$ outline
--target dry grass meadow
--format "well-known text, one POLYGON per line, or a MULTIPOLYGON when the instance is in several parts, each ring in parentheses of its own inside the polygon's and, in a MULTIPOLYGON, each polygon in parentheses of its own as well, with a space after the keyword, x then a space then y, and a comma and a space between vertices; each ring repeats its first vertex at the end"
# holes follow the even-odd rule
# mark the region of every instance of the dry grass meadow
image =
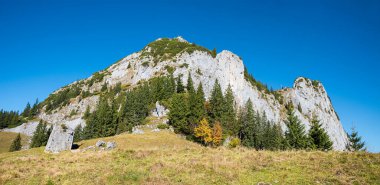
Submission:
MULTIPOLYGON (((17 133, 5 132, 0 132, 0 153, 8 152, 12 142, 16 137, 18 135, 17 133)), ((25 135, 21 135, 22 141, 22 145, 26 145, 28 141, 29 137, 25 135)))
MULTIPOLYGON (((361 153, 288 151, 281 152, 261 151, 256 151, 243 148, 230 149, 224 148, 207 148, 185 140, 174 134, 166 131, 156 133, 150 132, 140 135, 125 134, 101 139, 105 141, 117 141, 118 148, 111 151, 69 151, 58 154, 52 154, 44 153, 44 148, 39 148, 10 153, 0 153, 0 184, 187 184, 191 185, 198 184, 256 184, 260 183, 267 184, 380 184, 380 154, 361 153)), ((99 139, 80 141, 80 149, 95 144, 99 139)))

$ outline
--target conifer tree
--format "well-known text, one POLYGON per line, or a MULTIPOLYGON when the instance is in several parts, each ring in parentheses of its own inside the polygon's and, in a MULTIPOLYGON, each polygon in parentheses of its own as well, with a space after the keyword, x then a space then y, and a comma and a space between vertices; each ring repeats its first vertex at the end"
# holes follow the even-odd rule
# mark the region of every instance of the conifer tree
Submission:
POLYGON ((186 85, 187 92, 191 94, 191 93, 195 93, 195 91, 192 78, 191 75, 191 74, 189 71, 187 82, 187 87, 186 85))
POLYGON ((216 48, 214 48, 211 53, 212 57, 215 58, 217 54, 216 48))
POLYGON ((320 122, 315 115, 312 121, 311 126, 311 127, 308 134, 311 141, 312 147, 316 149, 325 151, 332 150, 332 146, 333 144, 330 139, 327 133, 324 129, 320 123, 320 122))
POLYGON ((21 150, 22 146, 21 143, 21 136, 19 133, 14 140, 13 140, 9 150, 9 152, 12 152, 21 150))
POLYGON ((87 119, 90 115, 90 108, 88 104, 82 118, 85 119, 87 119))
POLYGON ((285 122, 288 128, 288 129, 285 133, 285 137, 291 148, 298 149, 303 149, 307 148, 308 140, 305 133, 305 128, 304 126, 295 114, 294 112, 294 108, 290 105, 287 111, 287 119, 285 122))
POLYGON ((103 82, 105 83, 102 85, 101 91, 103 92, 108 90, 108 86, 107 82, 103 82))
POLYGON ((168 91, 170 92, 170 96, 174 93, 176 92, 176 84, 175 79, 173 75, 173 73, 170 73, 168 81, 169 86, 168 84, 168 91))
POLYGON ((27 117, 29 117, 31 109, 31 106, 29 102, 28 102, 22 114, 22 116, 27 117))
POLYGON ((193 106, 192 111, 194 115, 196 118, 196 122, 199 122, 202 118, 206 116, 205 105, 205 97, 203 89, 202 83, 200 82, 197 89, 195 102, 193 106))
POLYGON ((176 132, 179 132, 188 135, 192 134, 192 130, 191 126, 188 121, 188 119, 190 112, 188 97, 186 94, 174 94, 172 98, 169 115, 169 122, 174 128, 176 132))
POLYGON ((268 148, 270 150, 284 150, 284 145, 285 139, 283 135, 283 132, 280 125, 278 124, 273 124, 272 126, 271 133, 270 138, 269 136, 271 142, 268 148))
POLYGON ((192 128, 194 128, 198 121, 198 115, 197 115, 199 110, 195 110, 198 108, 197 105, 198 100, 196 99, 198 98, 193 86, 193 83, 190 72, 187 81, 187 90, 189 98, 189 114, 188 121, 190 124, 192 128))
POLYGON ((362 137, 360 136, 359 135, 355 128, 351 128, 351 134, 348 135, 349 143, 347 147, 345 148, 349 151, 366 151, 365 144, 366 143, 362 141, 362 137))
POLYGON ((97 137, 106 137, 114 135, 115 132, 117 132, 113 130, 112 119, 113 121, 113 114, 112 107, 110 107, 110 106, 107 99, 105 98, 104 98, 100 100, 100 103, 97 112, 97 118, 98 122, 97 125, 99 132, 97 135, 97 137))
POLYGON ((36 99, 35 103, 34 103, 32 108, 30 110, 29 118, 33 118, 34 117, 38 114, 39 110, 39 101, 40 100, 36 99))
POLYGON ((224 113, 222 117, 222 121, 223 127, 228 134, 235 135, 238 133, 238 129, 239 129, 236 123, 236 114, 234 106, 235 102, 234 97, 231 86, 229 84, 228 87, 226 91, 225 98, 224 109, 224 113))
POLYGON ((176 87, 177 93, 183 93, 184 91, 184 87, 182 81, 182 75, 179 75, 177 78, 176 87))
POLYGON ((255 147, 256 135, 258 133, 255 133, 256 128, 255 123, 255 117, 251 100, 249 99, 246 103, 244 110, 241 114, 242 114, 240 118, 241 126, 240 137, 242 145, 248 147, 252 148, 255 147))
POLYGON ((52 127, 48 128, 47 129, 47 124, 45 123, 41 120, 37 126, 37 127, 33 135, 30 146, 32 148, 43 146, 44 146, 47 144, 50 134, 52 130, 52 127))
POLYGON ((203 144, 206 145, 207 145, 212 142, 212 129, 211 129, 207 120, 208 119, 203 118, 199 123, 197 127, 194 129, 194 133, 195 137, 200 138, 203 144))
POLYGON ((81 125, 80 124, 75 128, 74 133, 74 139, 73 137, 74 142, 78 142, 82 140, 82 134, 83 130, 81 125))
POLYGON ((224 113, 224 105, 225 103, 221 87, 217 79, 216 79, 214 84, 213 89, 211 93, 210 101, 211 113, 210 117, 212 121, 221 121, 222 117, 224 113))

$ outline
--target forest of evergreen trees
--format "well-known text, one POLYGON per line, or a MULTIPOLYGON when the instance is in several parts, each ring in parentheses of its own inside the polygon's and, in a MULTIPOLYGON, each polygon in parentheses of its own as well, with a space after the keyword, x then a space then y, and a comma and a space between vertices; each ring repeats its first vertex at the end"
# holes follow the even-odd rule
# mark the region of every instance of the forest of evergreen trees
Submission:
POLYGON ((332 150, 332 143, 316 117, 313 120, 310 132, 306 133, 305 128, 294 113, 294 109, 291 102, 286 106, 288 110, 286 124, 288 129, 284 133, 279 124, 269 121, 264 113, 260 113, 253 110, 252 101, 248 100, 244 107, 236 107, 233 92, 229 85, 224 93, 219 83, 216 79, 209 101, 205 100, 202 83, 195 85, 189 73, 186 86, 182 83, 182 76, 175 78, 171 75, 167 76, 153 78, 126 92, 122 92, 120 83, 116 87, 110 88, 105 83, 104 91, 101 95, 95 110, 91 114, 89 106, 83 117, 86 121, 87 126, 83 128, 79 125, 75 130, 76 132, 75 141, 93 138, 110 136, 131 130, 135 126, 143 124, 150 111, 154 106, 155 102, 159 101, 170 109, 169 118, 169 124, 174 128, 175 132, 185 135, 187 139, 201 143, 208 146, 219 146, 228 136, 234 146, 239 143, 244 146, 258 150, 312 149, 325 150, 332 150))
POLYGON ((38 115, 40 109, 38 100, 38 98, 32 107, 28 102, 24 110, 21 114, 19 112, 15 111, 10 111, 0 110, 0 129, 7 128, 11 128, 16 127, 20 125, 28 119, 31 119, 38 115))
POLYGON ((15 127, 21 124, 22 124, 22 118, 19 114, 18 112, 14 111, 8 111, 0 110, 0 129, 6 128, 10 128, 15 127))
MULTIPOLYGON (((285 121, 287 128, 284 133, 279 123, 275 123, 268 120, 265 113, 260 113, 254 110, 252 100, 248 100, 243 107, 236 107, 235 100, 231 86, 227 87, 224 93, 219 83, 215 81, 210 98, 206 101, 202 83, 197 84, 196 88, 189 72, 185 87, 182 82, 182 76, 175 78, 171 75, 153 78, 147 81, 139 83, 138 86, 124 92, 120 83, 113 87, 108 87, 107 83, 103 84, 99 101, 92 114, 88 106, 82 118, 86 120, 86 125, 83 129, 80 124, 75 130, 74 142, 86 139, 111 136, 125 132, 130 132, 134 126, 142 125, 157 101, 170 109, 169 116, 169 124, 173 127, 175 132, 185 135, 188 140, 198 142, 206 146, 216 147, 223 144, 223 140, 230 140, 229 147, 235 147, 239 145, 258 150, 302 150, 306 149, 327 151, 332 149, 332 142, 316 116, 313 116, 310 129, 307 134, 304 126, 295 114, 292 101, 285 105, 287 112, 287 117, 285 121)), ((8 128, 17 126, 26 120, 35 118, 40 111, 41 104, 37 100, 32 106, 28 103, 21 114, 14 111, 0 111, 0 128, 8 128)), ((52 129, 46 122, 40 121, 32 138, 30 148, 46 145, 52 129)), ((347 146, 347 151, 354 151, 365 150, 365 144, 354 129, 348 136, 350 142, 347 146)), ((20 139, 19 135, 14 141, 10 149, 12 151, 21 150, 20 139)), ((60 95, 55 103, 61 105, 60 97, 65 100, 66 95, 60 95)), ((76 89, 73 94, 78 94, 76 89)))

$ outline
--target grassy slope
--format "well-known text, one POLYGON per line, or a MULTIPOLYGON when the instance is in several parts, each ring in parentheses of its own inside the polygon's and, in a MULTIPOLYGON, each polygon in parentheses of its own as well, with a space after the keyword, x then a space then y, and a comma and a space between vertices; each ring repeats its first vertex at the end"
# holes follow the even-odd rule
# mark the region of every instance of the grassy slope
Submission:
MULTIPOLYGON (((380 184, 380 155, 363 153, 315 152, 294 151, 284 152, 273 152, 265 151, 259 152, 242 148, 229 150, 224 148, 206 148, 180 138, 176 135, 165 131, 157 133, 148 133, 140 135, 125 134, 103 139, 107 141, 116 141, 119 147, 112 151, 90 151, 73 153, 69 151, 58 154, 45 154, 41 148, 18 152, 0 154, 0 184, 45 184, 50 180, 55 184, 255 184, 262 182, 277 184, 314 184, 318 183, 327 184, 380 184)), ((97 139, 80 142, 82 148, 96 143, 97 139)))
MULTIPOLYGON (((0 153, 8 152, 12 142, 16 137, 17 135, 17 133, 5 132, 0 132, 0 153)), ((25 135, 21 135, 22 141, 22 145, 26 145, 29 138, 25 135)))

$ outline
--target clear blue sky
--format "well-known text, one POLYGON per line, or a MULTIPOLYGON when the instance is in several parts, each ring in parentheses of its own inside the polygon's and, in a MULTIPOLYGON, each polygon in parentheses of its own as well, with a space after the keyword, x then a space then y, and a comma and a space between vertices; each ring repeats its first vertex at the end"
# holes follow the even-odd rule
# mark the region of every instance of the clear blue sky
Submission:
POLYGON ((303 76, 322 81, 329 94, 346 130, 354 125, 367 143, 370 151, 380 152, 380 74, 380 1, 354 1, 350 0, 334 1, 329 0, 323 1, 262 1, 258 2, 248 1, 154 1, 136 2, 80 0, 46 1, 37 1, 0 0, 0 109, 13 110, 22 110, 28 101, 33 102, 37 98, 43 100, 54 90, 75 80, 87 77, 94 72, 105 68, 119 59, 142 48, 148 43, 160 37, 174 37, 180 35, 191 42, 210 48, 225 49, 230 50, 242 57, 250 72, 258 79, 275 88, 283 86, 291 86, 296 77, 303 76))

